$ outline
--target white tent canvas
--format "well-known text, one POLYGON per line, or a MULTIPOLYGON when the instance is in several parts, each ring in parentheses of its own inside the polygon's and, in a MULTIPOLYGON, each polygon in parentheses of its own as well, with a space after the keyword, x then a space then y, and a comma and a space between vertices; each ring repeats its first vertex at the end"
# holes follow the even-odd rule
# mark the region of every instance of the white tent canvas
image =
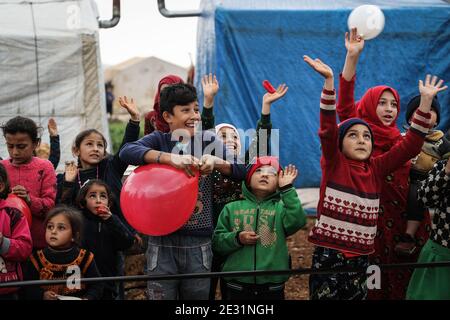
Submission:
MULTIPOLYGON (((61 145, 61 161, 58 169, 63 170, 65 160, 72 160, 71 146, 77 133, 88 128, 94 128, 103 133, 109 143, 110 142, 105 106, 104 86, 98 41, 98 17, 96 5, 92 0, 66 1, 62 0, 31 0, 26 1, 14 0, 0 1, 0 123, 4 124, 10 118, 19 115, 31 118, 43 128, 41 141, 49 143, 47 124, 49 117, 55 118, 59 130, 61 145)), ((0 146, 0 156, 4 158, 9 156, 2 136, 0 146)))

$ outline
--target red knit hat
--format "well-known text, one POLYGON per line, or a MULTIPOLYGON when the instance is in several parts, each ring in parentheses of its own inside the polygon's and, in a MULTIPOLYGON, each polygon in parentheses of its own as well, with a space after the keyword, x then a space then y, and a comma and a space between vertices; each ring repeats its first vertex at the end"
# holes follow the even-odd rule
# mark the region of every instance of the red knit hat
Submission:
POLYGON ((277 171, 278 174, 281 170, 281 166, 280 165, 277 157, 269 156, 261 156, 263 157, 258 157, 251 162, 247 167, 246 182, 248 186, 250 185, 250 181, 252 176, 257 169, 263 166, 268 165, 274 167, 277 171))

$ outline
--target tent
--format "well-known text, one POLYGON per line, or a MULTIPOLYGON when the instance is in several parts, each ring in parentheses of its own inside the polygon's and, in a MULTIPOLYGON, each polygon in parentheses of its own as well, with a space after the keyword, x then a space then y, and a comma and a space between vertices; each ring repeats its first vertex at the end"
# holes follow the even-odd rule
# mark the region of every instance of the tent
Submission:
MULTIPOLYGON (((0 124, 17 115, 33 118, 43 129, 42 142, 49 142, 47 124, 49 117, 54 117, 57 123, 61 142, 61 161, 58 169, 64 169, 64 161, 73 159, 71 147, 77 133, 86 128, 94 128, 103 133, 106 139, 110 142, 105 106, 104 82, 98 42, 98 32, 97 9, 94 0, 67 1, 63 0, 6 0, 0 2, 0 124)), ((4 159, 8 155, 2 135, 0 147, 0 154, 4 159)))
MULTIPOLYGON (((345 57, 344 34, 347 29, 347 18, 352 9, 368 2, 346 0, 348 1, 236 0, 208 1, 201 2, 202 16, 199 20, 196 84, 201 92, 200 76, 210 72, 216 73, 220 83, 220 90, 215 103, 216 122, 230 122, 244 130, 254 127, 260 113, 262 97, 265 92, 261 84, 265 78, 275 85, 285 82, 289 87, 287 95, 272 106, 272 124, 278 131, 273 151, 278 151, 282 164, 294 163, 300 170, 300 176, 296 182, 296 187, 316 187, 320 185, 320 146, 318 135, 320 95, 323 79, 312 71, 301 59, 304 54, 320 58, 332 66, 336 79, 343 66, 345 57)), ((418 80, 423 79, 426 73, 436 74, 450 83, 450 6, 448 2, 435 0, 419 1, 372 1, 368 3, 379 5, 385 14, 386 24, 381 36, 367 42, 358 66, 355 96, 358 100, 368 88, 380 84, 387 84, 397 89, 401 97, 401 112, 398 125, 402 129, 406 104, 412 96, 418 94, 418 80)), ((439 95, 442 111, 440 129, 448 129, 450 125, 450 96, 448 90, 439 95)))

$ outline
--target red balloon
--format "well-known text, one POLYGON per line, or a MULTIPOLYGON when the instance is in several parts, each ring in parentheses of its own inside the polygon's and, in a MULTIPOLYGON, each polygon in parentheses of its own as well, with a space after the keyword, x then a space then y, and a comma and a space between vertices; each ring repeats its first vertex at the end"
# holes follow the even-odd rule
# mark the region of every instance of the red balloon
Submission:
POLYGON ((25 217, 27 221, 29 226, 31 227, 32 219, 32 217, 30 209, 26 202, 21 198, 11 193, 11 195, 10 193, 5 201, 7 207, 12 207, 17 209, 22 212, 22 213, 25 217))
POLYGON ((185 172, 168 165, 156 164, 148 164, 135 169, 126 180, 122 188, 120 198, 121 208, 124 216, 130 225, 138 231, 145 234, 153 236, 160 236, 169 234, 177 230, 187 222, 192 214, 196 205, 198 192, 198 183, 199 175, 197 170, 195 177, 188 177, 185 172))

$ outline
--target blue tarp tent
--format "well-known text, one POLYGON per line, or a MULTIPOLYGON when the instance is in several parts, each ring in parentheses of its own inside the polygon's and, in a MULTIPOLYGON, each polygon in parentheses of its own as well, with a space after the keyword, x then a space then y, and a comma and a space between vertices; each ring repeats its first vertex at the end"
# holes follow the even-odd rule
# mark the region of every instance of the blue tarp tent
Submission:
MULTIPOLYGON (((347 29, 347 18, 352 9, 368 2, 356 1, 267 1, 234 0, 210 1, 202 2, 203 16, 199 21, 196 84, 201 91, 200 76, 210 72, 216 73, 220 83, 220 90, 215 104, 216 122, 229 122, 244 130, 254 127, 259 116, 264 89, 260 83, 266 78, 275 85, 285 82, 289 87, 287 95, 272 106, 272 120, 274 128, 279 129, 279 151, 282 164, 293 163, 300 168, 301 174, 296 187, 314 187, 320 185, 320 145, 317 133, 319 122, 319 99, 323 80, 301 60, 304 53, 321 59, 332 66, 336 77, 342 69, 345 57, 344 34, 347 29)), ((373 1, 369 3, 379 5, 385 14, 386 24, 381 36, 367 42, 358 66, 355 98, 359 99, 368 88, 380 84, 385 84, 395 88, 400 92, 402 112, 399 118, 399 129, 404 125, 404 110, 409 99, 418 93, 418 80, 423 79, 426 73, 436 74, 450 83, 450 5, 445 1, 430 0, 426 1, 373 1)), ((450 96, 448 90, 438 96, 442 106, 440 130, 450 128, 450 96)))

